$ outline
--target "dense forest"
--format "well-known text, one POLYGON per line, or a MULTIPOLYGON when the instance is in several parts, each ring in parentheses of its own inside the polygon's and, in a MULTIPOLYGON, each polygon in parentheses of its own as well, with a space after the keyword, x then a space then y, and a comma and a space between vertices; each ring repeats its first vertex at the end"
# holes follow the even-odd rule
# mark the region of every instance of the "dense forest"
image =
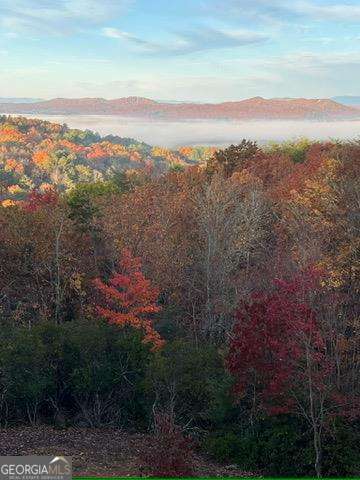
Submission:
POLYGON ((46 423, 62 428, 84 425, 94 428, 109 425, 131 432, 150 432, 154 439, 152 447, 144 453, 150 475, 192 475, 194 453, 200 452, 219 462, 235 464, 258 475, 359 476, 360 412, 360 323, 359 319, 360 215, 360 142, 312 142, 304 140, 261 147, 247 139, 222 150, 203 147, 186 147, 173 151, 114 136, 105 137, 38 120, 0 117, 0 421, 2 426, 46 423))
POLYGON ((122 138, 112 135, 103 137, 89 130, 85 131, 70 129, 66 126, 34 119, 32 120, 19 117, 0 116, 0 201, 5 202, 5 206, 24 199, 29 193, 35 190, 43 192, 53 188, 59 192, 68 190, 80 183, 103 182, 113 180, 116 184, 116 176, 121 183, 122 172, 127 171, 127 176, 140 177, 144 174, 152 177, 168 170, 176 170, 183 166, 206 162, 216 150, 212 147, 183 147, 174 151, 157 146, 153 147, 130 138, 122 138))

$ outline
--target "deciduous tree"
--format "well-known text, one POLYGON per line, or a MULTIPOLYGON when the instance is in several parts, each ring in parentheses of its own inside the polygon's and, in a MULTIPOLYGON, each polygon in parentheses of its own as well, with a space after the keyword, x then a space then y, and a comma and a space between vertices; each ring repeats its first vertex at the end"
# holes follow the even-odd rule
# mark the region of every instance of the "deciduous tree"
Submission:
POLYGON ((156 304, 159 294, 159 290, 151 285, 150 281, 146 279, 141 271, 141 262, 139 258, 133 257, 130 251, 125 249, 122 254, 118 267, 119 271, 113 273, 107 283, 98 278, 93 282, 96 288, 104 299, 104 303, 96 306, 96 312, 111 323, 117 324, 122 327, 127 325, 144 331, 144 343, 151 343, 153 350, 159 349, 164 343, 159 334, 154 328, 151 315, 160 311, 160 307, 156 304))

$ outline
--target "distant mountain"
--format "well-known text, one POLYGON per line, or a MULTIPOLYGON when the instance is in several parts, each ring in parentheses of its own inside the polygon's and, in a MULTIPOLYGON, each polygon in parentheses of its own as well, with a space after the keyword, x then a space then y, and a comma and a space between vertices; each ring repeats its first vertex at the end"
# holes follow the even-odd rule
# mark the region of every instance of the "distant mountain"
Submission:
POLYGON ((36 98, 30 98, 6 97, 0 97, 0 103, 9 103, 14 104, 12 103, 20 104, 18 103, 23 104, 34 103, 43 101, 42 99, 36 98))
POLYGON ((360 107, 360 96, 337 96, 332 98, 332 100, 341 104, 351 106, 355 106, 360 107))
POLYGON ((359 116, 359 111, 351 106, 343 105, 330 99, 300 99, 294 98, 265 99, 261 97, 256 97, 245 100, 212 104, 158 102, 150 99, 139 97, 128 97, 109 100, 101 98, 88 98, 72 99, 60 98, 32 103, 0 103, 0 113, 40 114, 92 114, 115 115, 153 119, 183 120, 192 119, 276 119, 341 119, 359 116))

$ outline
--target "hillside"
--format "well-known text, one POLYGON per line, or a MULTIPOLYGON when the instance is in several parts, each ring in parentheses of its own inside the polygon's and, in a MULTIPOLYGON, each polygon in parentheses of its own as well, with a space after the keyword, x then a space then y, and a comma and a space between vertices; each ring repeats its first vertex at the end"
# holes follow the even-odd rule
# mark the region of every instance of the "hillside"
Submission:
POLYGON ((259 478, 314 478, 359 478, 360 411, 359 352, 360 338, 358 304, 360 288, 359 233, 360 141, 311 142, 305 139, 261 146, 248 139, 216 151, 187 148, 172 151, 116 136, 101 138, 98 134, 38 120, 0 117, 0 403, 0 455, 59 454, 72 456, 75 475, 119 476, 136 475, 148 478, 237 477, 251 472, 259 478), (182 168, 200 155, 205 164, 182 168))
POLYGON ((215 149, 204 147, 184 147, 174 151, 160 147, 153 147, 147 144, 133 139, 110 135, 103 137, 89 130, 84 131, 53 123, 34 119, 0 116, 0 203, 22 201, 33 189, 42 191, 53 187, 60 191, 65 191, 80 183, 111 180, 125 172, 129 175, 156 175, 171 168, 181 168, 181 165, 192 164, 206 160, 215 149))
POLYGON ((266 119, 270 120, 277 119, 339 119, 355 117, 359 115, 358 110, 350 106, 346 106, 329 99, 265 99, 261 97, 256 97, 240 101, 226 102, 217 104, 177 103, 158 102, 150 99, 139 97, 129 97, 110 100, 100 98, 86 98, 74 99, 58 98, 46 101, 31 103, 0 103, 0 112, 5 113, 32 114, 103 114, 175 120, 198 119, 266 119))

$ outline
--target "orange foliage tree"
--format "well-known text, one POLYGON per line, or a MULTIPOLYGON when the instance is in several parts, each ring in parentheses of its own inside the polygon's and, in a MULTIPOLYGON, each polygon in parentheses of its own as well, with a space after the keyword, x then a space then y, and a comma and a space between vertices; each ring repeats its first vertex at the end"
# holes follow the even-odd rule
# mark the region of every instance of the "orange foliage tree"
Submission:
POLYGON ((42 167, 46 165, 49 161, 50 157, 48 152, 42 150, 40 151, 35 151, 32 157, 33 161, 38 167, 42 167))
POLYGON ((0 143, 20 143, 24 141, 25 136, 15 128, 11 126, 7 125, 3 125, 0 129, 0 143))
POLYGON ((141 270, 141 263, 140 259, 132 256, 130 250, 124 248, 119 263, 120 272, 114 272, 106 285, 99 277, 94 280, 94 285, 103 297, 105 301, 103 305, 96 305, 96 312, 102 317, 112 323, 122 326, 128 325, 144 331, 143 343, 152 343, 152 350, 156 350, 162 347, 164 343, 159 334, 154 328, 152 320, 149 315, 159 312, 161 308, 156 304, 159 294, 159 290, 151 285, 150 281, 146 279, 141 270))

